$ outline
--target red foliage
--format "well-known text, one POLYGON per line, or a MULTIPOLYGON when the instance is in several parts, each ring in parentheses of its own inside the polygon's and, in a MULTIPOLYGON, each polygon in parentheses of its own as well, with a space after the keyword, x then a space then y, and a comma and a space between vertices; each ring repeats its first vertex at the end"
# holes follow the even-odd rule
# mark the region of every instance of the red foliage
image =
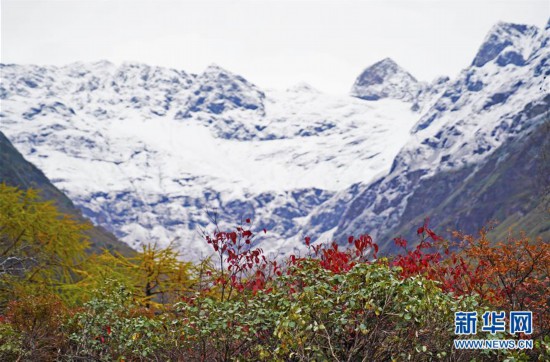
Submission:
MULTIPOLYGON (((324 244, 311 245, 311 241, 310 237, 305 237, 305 243, 309 250, 309 257, 317 259, 322 267, 335 273, 343 273, 349 271, 355 264, 369 261, 369 255, 372 254, 373 259, 376 259, 379 248, 373 241, 369 235, 365 234, 356 239, 352 236, 348 237, 349 248, 341 248, 338 244, 334 242, 328 245, 324 244)), ((298 260, 295 256, 290 256, 290 263, 295 265, 298 260)))
MULTIPOLYGON (((241 226, 237 226, 234 231, 225 232, 218 229, 212 235, 208 234, 204 235, 206 241, 218 255, 219 259, 220 273, 213 281, 214 284, 220 286, 222 291, 222 300, 231 297, 234 290, 241 292, 245 290, 250 290, 255 294, 259 291, 265 289, 267 280, 272 278, 273 274, 280 275, 280 270, 276 262, 268 262, 261 248, 252 248, 252 242, 255 235, 249 228, 245 228, 241 226)), ((245 223, 250 224, 251 220, 247 218, 245 223)), ((263 229, 264 233, 267 231, 263 229)))
POLYGON ((454 252, 450 253, 449 246, 442 237, 436 234, 433 230, 429 228, 429 219, 426 219, 423 226, 417 229, 417 233, 421 239, 412 251, 407 248, 408 242, 404 239, 400 237, 394 239, 394 243, 402 249, 402 253, 397 255, 391 264, 400 268, 401 277, 407 277, 415 275, 423 275, 429 279, 436 280, 441 282, 441 287, 444 291, 459 294, 467 294, 479 288, 479 283, 483 281, 478 277, 479 271, 472 267, 466 260, 463 255, 454 252))

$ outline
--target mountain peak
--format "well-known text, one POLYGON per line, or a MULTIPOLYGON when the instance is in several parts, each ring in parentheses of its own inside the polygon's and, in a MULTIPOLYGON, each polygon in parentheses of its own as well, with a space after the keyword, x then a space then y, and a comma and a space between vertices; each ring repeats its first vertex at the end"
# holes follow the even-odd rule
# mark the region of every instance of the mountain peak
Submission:
POLYGON ((387 57, 372 65, 375 66, 383 66, 394 67, 399 67, 397 63, 391 58, 390 57, 387 57))
POLYGON ((504 57, 513 61, 501 61, 498 65, 506 65, 510 63, 517 65, 523 65, 524 60, 530 55, 526 53, 532 49, 529 48, 530 40, 538 36, 539 29, 535 26, 511 23, 501 21, 494 25, 486 36, 475 57, 472 63, 472 66, 481 67, 496 58, 508 48, 512 51, 504 57))
POLYGON ((103 68, 109 68, 114 67, 114 64, 108 60, 102 59, 92 63, 92 64, 94 67, 103 68))
POLYGON ((135 61, 124 61, 120 64, 119 68, 121 69, 125 69, 136 68, 136 69, 143 68, 148 68, 151 66, 143 62, 135 61))
POLYGON ((208 65, 202 73, 203 75, 210 74, 224 74, 228 75, 232 74, 231 72, 222 67, 215 63, 212 63, 208 65))
POLYGON ((398 65, 395 61, 390 58, 385 58, 382 60, 373 64, 365 69, 356 80, 351 91, 351 95, 360 98, 367 100, 376 100, 384 98, 400 99, 411 102, 418 90, 418 81, 409 73, 398 65))
POLYGON ((300 82, 287 89, 287 92, 299 92, 316 93, 320 93, 318 90, 308 83, 306 82, 300 82))
POLYGON ((244 85, 253 87, 254 85, 249 82, 243 77, 228 70, 214 63, 209 64, 203 72, 199 74, 197 79, 202 83, 207 82, 225 83, 230 82, 235 82, 244 85))
MULTIPOLYGON (((196 79, 194 84, 191 89, 191 93, 187 103, 186 110, 178 112, 175 118, 186 118, 191 117, 193 113, 200 112, 205 112, 218 115, 226 111, 238 108, 245 110, 263 112, 263 100, 265 97, 264 93, 251 83, 244 78, 225 69, 215 64, 210 64, 196 79)), ((229 137, 229 133, 225 136, 229 137)))
POLYGON ((408 73, 404 69, 399 66, 393 59, 387 57, 371 65, 364 70, 362 74, 366 76, 371 75, 375 75, 381 78, 372 79, 379 84, 383 82, 384 78, 388 77, 396 73, 408 73))

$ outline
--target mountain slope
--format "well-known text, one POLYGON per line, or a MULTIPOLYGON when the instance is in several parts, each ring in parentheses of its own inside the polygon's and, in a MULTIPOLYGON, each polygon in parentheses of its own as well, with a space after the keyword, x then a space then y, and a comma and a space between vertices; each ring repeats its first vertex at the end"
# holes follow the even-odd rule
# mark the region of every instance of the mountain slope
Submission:
MULTIPOLYGON (((455 81, 451 82, 443 94, 421 118, 413 128, 411 137, 396 157, 391 172, 373 183, 360 185, 361 191, 349 204, 335 232, 336 237, 343 240, 350 233, 362 229, 384 239, 384 243, 389 242, 390 237, 404 233, 405 224, 409 227, 428 214, 444 227, 457 227, 469 232, 475 232, 492 216, 506 221, 519 205, 506 203, 501 183, 505 182, 509 171, 501 166, 492 170, 488 161, 497 150, 506 149, 508 143, 520 142, 544 122, 549 107, 547 93, 550 70, 549 30, 544 31, 531 27, 500 23, 493 28, 478 52, 472 65, 464 70, 455 81), (519 63, 502 61, 512 53, 519 53, 524 61, 519 63), (487 205, 485 198, 498 198, 492 205, 487 205), (470 176, 476 181, 469 183, 470 176), (499 210, 503 206, 511 209, 499 210), (444 220, 455 216, 455 220, 444 220), (493 184, 498 177, 504 177, 493 184)), ((524 208, 530 209, 533 202, 522 196, 517 201, 525 202, 524 208)), ((516 164, 512 158, 508 160, 520 170, 521 166, 530 165, 524 162, 516 164)), ((520 190, 527 185, 520 183, 520 190)))
MULTIPOLYGON (((89 222, 82 215, 80 210, 76 208, 69 198, 54 186, 50 182, 43 173, 32 164, 25 160, 21 154, 16 150, 2 132, 0 132, 0 182, 23 189, 33 188, 40 191, 40 196, 45 200, 52 200, 61 212, 71 215, 81 222, 89 222)), ((131 255, 134 251, 125 244, 116 239, 116 237, 100 226, 96 226, 86 232, 90 238, 92 251, 98 251, 105 249, 120 252, 126 255, 131 255)))
MULTIPOLYGON (((550 175, 547 170, 543 171, 543 159, 541 155, 550 153, 550 117, 545 114, 546 122, 530 130, 522 137, 505 144, 488 157, 482 165, 439 173, 421 182, 409 198, 401 219, 390 231, 381 236, 381 240, 391 240, 392 236, 401 235, 415 241, 414 229, 423 223, 424 217, 430 217, 431 224, 436 226, 443 235, 450 236, 449 231, 459 231, 469 234, 475 234, 493 221, 497 222, 496 228, 490 233, 497 238, 505 237, 510 227, 514 227, 514 232, 525 231, 528 236, 550 238, 550 215, 543 203, 545 196, 538 187, 543 179, 550 180, 550 175)), ((550 105, 550 96, 546 96, 544 105, 547 110, 550 105)), ((391 244, 386 248, 391 251, 391 244)))

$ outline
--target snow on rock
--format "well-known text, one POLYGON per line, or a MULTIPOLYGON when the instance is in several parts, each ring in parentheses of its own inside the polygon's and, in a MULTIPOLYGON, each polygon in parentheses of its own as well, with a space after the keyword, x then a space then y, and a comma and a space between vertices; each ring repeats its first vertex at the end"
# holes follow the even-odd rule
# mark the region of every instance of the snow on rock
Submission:
POLYGON ((472 63, 476 67, 482 67, 489 62, 496 58, 498 65, 503 66, 511 64, 522 66, 532 53, 534 45, 538 44, 540 31, 536 26, 500 22, 493 26, 480 47, 472 63))

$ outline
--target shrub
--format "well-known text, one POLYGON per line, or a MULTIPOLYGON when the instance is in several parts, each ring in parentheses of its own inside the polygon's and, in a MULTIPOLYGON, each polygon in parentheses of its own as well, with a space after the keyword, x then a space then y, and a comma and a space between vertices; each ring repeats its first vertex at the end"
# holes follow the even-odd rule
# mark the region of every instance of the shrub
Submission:
POLYGON ((303 259, 282 276, 274 280, 269 288, 245 299, 220 301, 216 299, 197 297, 176 305, 180 315, 173 321, 174 335, 181 335, 181 354, 187 360, 202 360, 223 361, 233 359, 256 360, 295 360, 299 361, 320 360, 431 360, 447 357, 457 359, 472 357, 468 352, 452 351, 453 327, 453 312, 461 310, 479 309, 478 300, 475 296, 454 297, 441 291, 436 282, 418 276, 405 279, 400 278, 399 270, 391 268, 386 261, 357 264, 345 273, 336 273, 324 267, 319 260, 303 259))
POLYGON ((365 263, 355 265, 346 273, 339 274, 326 269, 317 260, 305 260, 289 275, 281 278, 281 285, 293 285, 292 290, 288 288, 276 288, 270 299, 279 312, 275 332, 279 340, 278 347, 273 354, 280 358, 295 358, 299 360, 428 360, 444 357, 450 350, 453 328, 452 324, 454 311, 466 308, 473 309, 477 307, 476 297, 455 298, 442 292, 435 283, 419 276, 401 280, 397 270, 392 269, 384 260, 369 264, 365 263))
POLYGON ((33 361, 43 361, 54 360, 59 352, 64 346, 66 341, 61 331, 61 327, 67 312, 61 300, 57 296, 45 293, 41 295, 27 295, 9 303, 4 323, 0 323, 2 327, 1 340, 6 339, 6 344, 2 347, 3 353, 9 353, 14 359, 21 359, 33 361))
POLYGON ((405 278, 417 275, 422 275, 431 280, 436 281, 444 292, 455 295, 479 295, 483 305, 487 308, 509 312, 529 310, 533 312, 534 333, 528 337, 535 339, 535 347, 532 351, 514 352, 502 352, 503 355, 515 356, 521 360, 522 356, 531 359, 540 356, 550 357, 545 336, 550 335, 550 305, 547 300, 550 293, 550 244, 540 238, 533 240, 520 233, 519 237, 509 236, 506 240, 495 242, 489 240, 487 229, 480 230, 479 237, 454 233, 458 241, 450 242, 442 239, 429 228, 427 223, 417 231, 421 239, 413 250, 407 249, 407 241, 400 238, 395 239, 396 244, 404 251, 393 259, 393 264, 401 268, 401 277, 405 278))
POLYGON ((159 350, 162 343, 161 335, 162 323, 142 312, 134 301, 130 293, 120 284, 116 282, 108 282, 103 288, 97 291, 95 296, 88 302, 84 304, 83 308, 71 317, 66 324, 65 328, 70 343, 69 347, 65 353, 65 357, 71 359, 88 359, 105 361, 120 360, 132 360, 150 357, 159 350))
POLYGON ((22 358, 20 357, 24 355, 23 343, 21 333, 18 333, 10 323, 8 323, 3 316, 0 320, 0 360, 5 361, 15 361, 22 358))

